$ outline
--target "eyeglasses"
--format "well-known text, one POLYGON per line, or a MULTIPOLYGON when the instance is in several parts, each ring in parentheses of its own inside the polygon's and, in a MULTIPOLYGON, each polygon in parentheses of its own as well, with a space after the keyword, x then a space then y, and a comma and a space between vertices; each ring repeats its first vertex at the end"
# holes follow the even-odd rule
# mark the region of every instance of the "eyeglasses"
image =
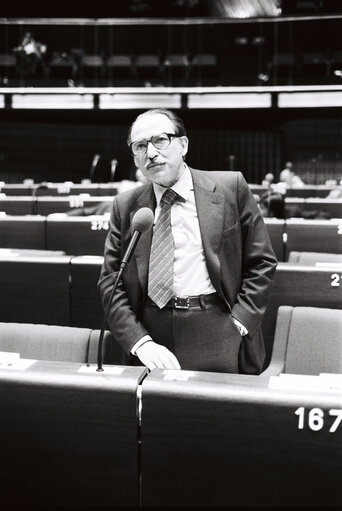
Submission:
POLYGON ((175 134, 167 133, 161 133, 163 134, 156 135, 152 137, 148 140, 143 140, 134 142, 130 144, 130 148, 134 156, 140 156, 144 155, 147 151, 148 144, 151 142, 156 149, 160 150, 164 149, 169 146, 173 137, 178 138, 179 136, 175 134))

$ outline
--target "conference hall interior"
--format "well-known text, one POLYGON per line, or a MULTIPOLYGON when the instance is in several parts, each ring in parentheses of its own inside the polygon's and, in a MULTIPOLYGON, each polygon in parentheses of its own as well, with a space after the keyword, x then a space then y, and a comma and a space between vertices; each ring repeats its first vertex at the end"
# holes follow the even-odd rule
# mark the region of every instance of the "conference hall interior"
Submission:
MULTIPOLYGON (((129 0, 118 2, 99 2, 76 7, 73 2, 44 6, 7 4, 0 19, 0 430, 1 441, 0 484, 3 509, 50 509, 309 508, 341 508, 342 430, 342 2, 331 0, 129 0), (127 144, 128 130, 138 115, 150 109, 170 109, 183 119, 189 141, 186 163, 192 169, 241 173, 257 205, 278 263, 270 285, 268 301, 261 323, 266 355, 260 374, 149 368, 142 364, 129 364, 121 346, 113 338, 98 287, 114 200, 145 185, 146 180, 127 144)), ((118 279, 135 261, 134 248, 118 279)), ((112 301, 121 282, 113 279, 112 301)))

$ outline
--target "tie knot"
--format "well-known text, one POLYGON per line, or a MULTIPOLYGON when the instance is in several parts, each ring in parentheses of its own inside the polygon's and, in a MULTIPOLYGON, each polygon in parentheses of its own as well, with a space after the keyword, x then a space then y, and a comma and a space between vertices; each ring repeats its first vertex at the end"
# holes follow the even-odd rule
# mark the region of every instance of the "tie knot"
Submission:
POLYGON ((170 188, 166 190, 162 196, 161 201, 161 205, 166 204, 172 206, 180 196, 173 190, 170 188))

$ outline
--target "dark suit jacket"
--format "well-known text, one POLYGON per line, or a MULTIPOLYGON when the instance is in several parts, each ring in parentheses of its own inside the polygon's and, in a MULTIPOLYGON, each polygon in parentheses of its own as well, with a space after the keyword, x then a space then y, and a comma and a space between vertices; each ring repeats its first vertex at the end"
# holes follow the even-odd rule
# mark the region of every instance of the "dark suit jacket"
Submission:
MULTIPOLYGON (((240 372, 248 374, 259 374, 263 367, 265 352, 261 331, 261 321, 267 305, 271 280, 277 263, 262 216, 250 190, 245 180, 240 172, 221 171, 202 171, 190 169, 193 180, 195 197, 206 263, 213 286, 227 306, 227 310, 247 328, 249 333, 242 338, 239 361, 240 372)), ((109 310, 108 325, 114 337, 128 354, 135 343, 148 332, 140 320, 147 297, 148 269, 152 232, 152 228, 142 235, 132 260, 125 271, 109 310)), ((109 232, 105 242, 104 261, 98 285, 104 307, 106 308, 115 277, 132 235, 131 224, 132 217, 139 208, 146 207, 155 210, 155 198, 152 184, 148 183, 136 189, 117 195, 114 199, 109 232)))

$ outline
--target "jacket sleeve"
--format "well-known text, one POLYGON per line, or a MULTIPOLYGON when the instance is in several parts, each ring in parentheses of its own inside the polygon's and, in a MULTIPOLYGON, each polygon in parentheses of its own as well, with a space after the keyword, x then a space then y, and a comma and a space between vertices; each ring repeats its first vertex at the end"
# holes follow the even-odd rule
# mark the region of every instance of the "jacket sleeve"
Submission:
MULTIPOLYGON (((107 322, 108 326, 114 338, 122 347, 128 355, 131 349, 138 340, 149 333, 138 319, 132 307, 122 279, 121 279, 109 307, 107 322)), ((123 224, 120 215, 118 198, 114 198, 113 206, 110 219, 109 227, 109 231, 105 241, 104 250, 104 259, 98 283, 98 288, 101 298, 105 313, 109 303, 116 277, 119 271, 122 258, 124 254, 123 239, 123 224)), ((125 229, 129 229, 129 223, 125 229)))
POLYGON ((232 316, 239 320, 248 330, 251 337, 260 325, 268 303, 269 293, 272 278, 277 265, 277 261, 270 241, 265 223, 251 191, 240 171, 237 176, 237 197, 242 236, 242 259, 241 263, 242 281, 236 301, 232 309, 232 316))

